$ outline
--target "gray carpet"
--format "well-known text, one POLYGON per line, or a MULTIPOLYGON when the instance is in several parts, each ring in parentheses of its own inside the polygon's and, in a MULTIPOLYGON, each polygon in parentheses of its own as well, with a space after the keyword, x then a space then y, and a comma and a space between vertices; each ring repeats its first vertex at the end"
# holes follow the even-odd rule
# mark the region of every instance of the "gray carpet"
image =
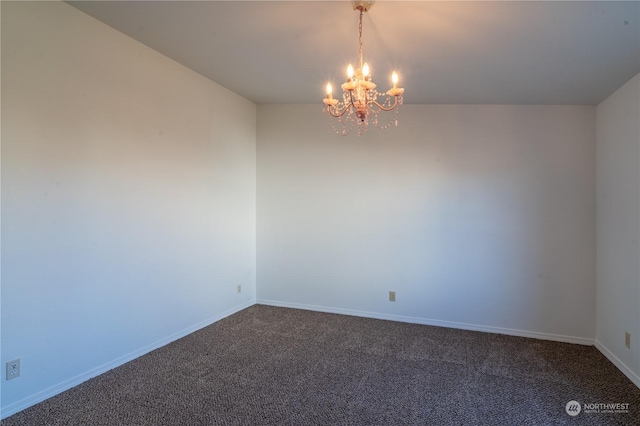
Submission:
POLYGON ((640 390, 593 347, 492 334, 256 305, 115 369, 2 421, 1 426, 28 425, 416 425, 493 425, 640 424, 640 390), (564 410, 569 400, 585 403, 629 403, 629 413, 581 413, 571 418, 564 410))

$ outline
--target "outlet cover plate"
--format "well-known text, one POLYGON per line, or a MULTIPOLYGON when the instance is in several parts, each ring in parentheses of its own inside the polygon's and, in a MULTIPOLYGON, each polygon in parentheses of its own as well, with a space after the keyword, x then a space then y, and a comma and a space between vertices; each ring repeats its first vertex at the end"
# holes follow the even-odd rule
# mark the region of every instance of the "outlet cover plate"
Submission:
POLYGON ((10 380, 16 378, 20 376, 20 359, 14 359, 16 360, 8 361, 6 364, 6 380, 10 380))
POLYGON ((625 346, 630 349, 631 347, 631 341, 630 343, 631 336, 629 332, 625 332, 625 346))

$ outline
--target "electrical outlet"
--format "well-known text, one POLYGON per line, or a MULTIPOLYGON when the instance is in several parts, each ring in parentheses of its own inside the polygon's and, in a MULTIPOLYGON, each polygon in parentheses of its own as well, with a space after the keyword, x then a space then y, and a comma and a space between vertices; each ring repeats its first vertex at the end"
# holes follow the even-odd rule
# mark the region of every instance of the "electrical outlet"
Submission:
POLYGON ((10 380, 16 378, 20 376, 20 359, 16 359, 6 363, 6 380, 10 380))
POLYGON ((389 301, 394 302, 396 301, 396 292, 394 291, 389 291, 389 301))
POLYGON ((241 293, 242 289, 242 287, 239 283, 237 286, 237 293, 241 293))
POLYGON ((629 332, 625 332, 625 346, 630 349, 631 348, 631 344, 630 339, 631 341, 631 336, 629 332))

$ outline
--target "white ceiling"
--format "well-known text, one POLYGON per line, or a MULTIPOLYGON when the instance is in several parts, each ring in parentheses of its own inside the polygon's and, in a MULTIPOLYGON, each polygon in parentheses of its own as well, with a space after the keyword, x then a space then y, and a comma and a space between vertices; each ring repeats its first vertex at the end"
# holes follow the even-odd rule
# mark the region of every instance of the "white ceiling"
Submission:
MULTIPOLYGON (((390 85, 390 71, 397 68, 405 91, 405 104, 597 104, 640 71, 640 2, 636 1, 507 1, 495 2, 473 1, 380 1, 364 16, 364 57, 372 67, 374 80, 382 90, 390 85)), ((75 7, 256 103, 321 103, 326 82, 330 80, 337 86, 345 77, 347 64, 358 61, 358 16, 347 0, 335 1, 98 1, 68 2, 75 7)))

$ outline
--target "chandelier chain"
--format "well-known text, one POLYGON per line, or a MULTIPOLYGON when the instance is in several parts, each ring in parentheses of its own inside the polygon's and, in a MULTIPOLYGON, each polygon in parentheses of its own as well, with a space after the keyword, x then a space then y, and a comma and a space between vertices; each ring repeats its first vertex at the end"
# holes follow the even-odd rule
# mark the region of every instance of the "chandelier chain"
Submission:
POLYGON ((363 46, 362 33, 362 25, 363 13, 363 9, 360 9, 359 24, 359 63, 360 69, 362 69, 363 65, 362 44, 363 46))

